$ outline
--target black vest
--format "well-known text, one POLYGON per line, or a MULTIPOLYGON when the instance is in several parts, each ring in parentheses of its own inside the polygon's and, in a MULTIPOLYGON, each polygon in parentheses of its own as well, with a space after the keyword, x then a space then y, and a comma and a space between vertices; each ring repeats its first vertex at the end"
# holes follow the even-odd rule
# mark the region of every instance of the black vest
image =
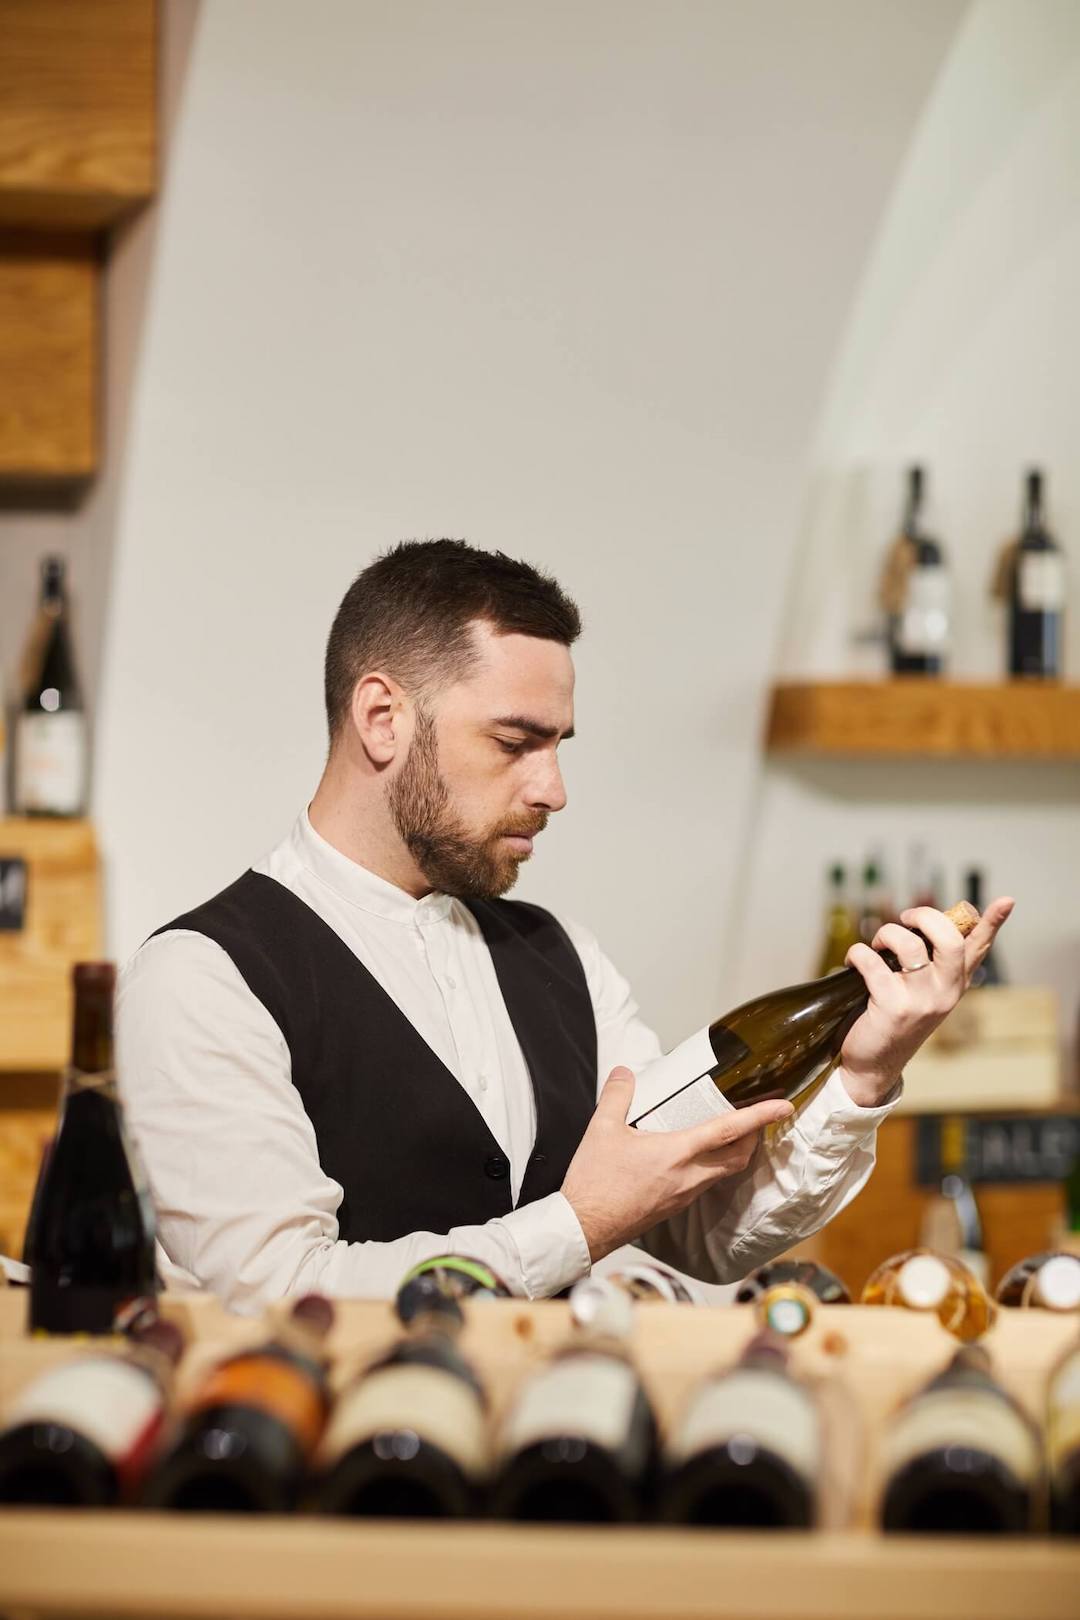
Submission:
MULTIPOLYGON (((279 1027, 290 1050, 292 1077, 315 1132, 321 1166, 345 1190, 338 1216, 341 1239, 388 1241, 415 1231, 447 1232, 452 1226, 485 1222, 511 1211, 510 1163, 466 1092, 375 979, 315 911, 275 879, 249 871, 219 895, 156 932, 184 929, 201 933, 221 946, 279 1027)), ((518 1200, 526 1204, 558 1190, 594 1109, 597 1083, 597 1040, 594 1013, 580 959, 558 921, 543 909, 523 902, 468 901, 489 948, 501 992, 531 1075, 537 1119, 535 1143, 518 1200)))

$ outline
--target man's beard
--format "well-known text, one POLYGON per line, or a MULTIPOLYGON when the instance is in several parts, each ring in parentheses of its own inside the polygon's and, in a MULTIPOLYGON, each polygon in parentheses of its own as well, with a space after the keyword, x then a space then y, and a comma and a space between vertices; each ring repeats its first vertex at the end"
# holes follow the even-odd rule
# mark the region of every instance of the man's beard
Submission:
POLYGON ((517 880, 521 860, 502 847, 502 837, 511 833, 531 838, 545 827, 548 815, 542 813, 526 818, 504 818, 495 828, 478 836, 469 834, 451 805, 449 790, 439 771, 438 746, 434 718, 418 705, 416 728, 408 756, 399 775, 388 787, 387 804, 399 834, 428 882, 437 890, 461 898, 491 899, 506 893, 517 880))

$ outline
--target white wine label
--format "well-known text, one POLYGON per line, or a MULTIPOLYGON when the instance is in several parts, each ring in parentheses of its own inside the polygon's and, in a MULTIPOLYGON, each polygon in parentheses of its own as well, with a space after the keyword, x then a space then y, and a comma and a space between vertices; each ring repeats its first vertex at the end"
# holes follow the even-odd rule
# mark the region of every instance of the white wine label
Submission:
POLYGON ((22 1392, 7 1414, 6 1427, 29 1423, 51 1423, 68 1427, 84 1436, 121 1470, 146 1446, 155 1433, 163 1417, 162 1393, 152 1376, 136 1363, 105 1357, 90 1357, 55 1368, 43 1375, 22 1392))
MULTIPOLYGON (((710 1032, 707 1026, 637 1074, 634 1095, 628 1117, 629 1123, 645 1130, 668 1131, 689 1127, 730 1111, 732 1107, 711 1077, 711 1073, 719 1067, 710 1032)), ((732 1063, 746 1055, 746 1048, 732 1036, 732 1063)))
POLYGON ((703 1385, 694 1396, 669 1441, 669 1455, 675 1463, 683 1463, 700 1451, 722 1444, 736 1435, 743 1435, 784 1459, 808 1481, 814 1481, 820 1469, 821 1425, 817 1408, 808 1393, 783 1377, 754 1368, 744 1368, 703 1385))
POLYGON ((538 1441, 562 1435, 579 1435, 613 1451, 622 1443, 629 1429, 639 1381, 632 1368, 615 1358, 579 1352, 556 1361, 524 1385, 503 1426, 497 1448, 504 1457, 538 1441))
POLYGON ((1047 1455, 1051 1469, 1059 1467, 1071 1456, 1080 1451, 1080 1351, 1074 1351, 1052 1380, 1048 1404, 1047 1437, 1047 1455))
POLYGON ((32 812, 70 816, 79 814, 84 806, 86 763, 86 734, 85 717, 80 711, 62 711, 51 714, 23 713, 17 717, 15 736, 15 763, 14 804, 17 812, 32 812))
POLYGON ((998 1396, 975 1389, 944 1389, 920 1396, 899 1415, 885 1439, 881 1459, 887 1478, 918 1456, 949 1446, 966 1447, 998 1457, 1024 1485, 1035 1481, 1039 1467, 1038 1447, 1034 1434, 1018 1412, 998 1396))
POLYGON ((1018 598, 1021 609, 1025 611, 1053 613, 1063 611, 1065 606, 1066 588, 1064 558, 1057 552, 1026 552, 1021 551, 1018 572, 1018 598))
POLYGON ((487 1465, 486 1421, 482 1404, 475 1392, 457 1376, 430 1366, 399 1364, 378 1368, 341 1393, 319 1447, 319 1466, 332 1467, 346 1452, 382 1431, 411 1430, 443 1451, 471 1478, 480 1478, 487 1465))
POLYGON ((910 576, 907 599, 898 628, 898 642, 902 652, 914 656, 941 654, 945 651, 948 637, 949 611, 949 578, 945 567, 936 565, 915 568, 910 576))

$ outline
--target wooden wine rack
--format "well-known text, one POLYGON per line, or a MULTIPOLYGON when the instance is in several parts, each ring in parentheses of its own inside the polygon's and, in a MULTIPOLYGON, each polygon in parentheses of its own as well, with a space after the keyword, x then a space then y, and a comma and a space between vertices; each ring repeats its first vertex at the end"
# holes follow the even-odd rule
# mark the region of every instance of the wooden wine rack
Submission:
MULTIPOLYGON (((1076 1620, 1080 1590, 1080 1545, 1040 1537, 979 1539, 886 1537, 873 1530, 878 1438, 896 1404, 945 1364, 956 1346, 934 1319, 890 1309, 824 1307, 793 1351, 798 1371, 819 1385, 831 1423, 824 1529, 809 1533, 750 1534, 637 1526, 619 1529, 325 1520, 303 1515, 265 1520, 123 1512, 0 1511, 0 1613, 21 1617, 122 1616, 137 1620, 507 1620, 853 1620, 1076 1620)), ((750 1308, 695 1308, 657 1304, 638 1308, 634 1353, 664 1427, 703 1373, 732 1363, 755 1326, 750 1308)), ((463 1345, 485 1379, 496 1417, 521 1378, 567 1336, 569 1315, 564 1303, 507 1301, 469 1306, 463 1345)), ((986 1340, 999 1375, 1032 1414, 1039 1417, 1047 1370, 1077 1335, 1077 1320, 1034 1311, 1004 1314, 986 1340)), ((216 1356, 262 1338, 267 1324, 228 1316, 212 1298, 176 1296, 165 1300, 165 1313, 184 1326, 191 1343, 180 1370, 180 1396, 216 1356)), ((23 1332, 26 1292, 0 1290, 0 1422, 18 1390, 44 1366, 82 1354, 85 1344, 28 1339, 23 1332)), ((331 1340, 335 1382, 344 1380, 395 1336, 396 1324, 386 1303, 341 1301, 331 1340)))

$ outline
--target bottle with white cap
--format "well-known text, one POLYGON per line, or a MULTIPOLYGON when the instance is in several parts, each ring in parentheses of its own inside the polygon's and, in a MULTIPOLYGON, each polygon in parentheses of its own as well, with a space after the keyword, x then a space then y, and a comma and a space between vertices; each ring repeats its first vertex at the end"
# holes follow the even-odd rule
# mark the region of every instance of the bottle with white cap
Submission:
POLYGON ((996 1295, 999 1304, 1008 1307, 1037 1307, 1064 1312, 1080 1310, 1080 1255, 1064 1252, 1048 1251, 1027 1257, 1012 1267, 1001 1280, 996 1295))
POLYGON ((989 1329, 997 1315, 994 1303, 968 1268, 955 1257, 915 1248, 892 1257, 877 1268, 866 1281, 861 1298, 861 1304, 894 1306, 935 1313, 944 1328, 960 1340, 969 1341, 979 1338, 989 1329))

